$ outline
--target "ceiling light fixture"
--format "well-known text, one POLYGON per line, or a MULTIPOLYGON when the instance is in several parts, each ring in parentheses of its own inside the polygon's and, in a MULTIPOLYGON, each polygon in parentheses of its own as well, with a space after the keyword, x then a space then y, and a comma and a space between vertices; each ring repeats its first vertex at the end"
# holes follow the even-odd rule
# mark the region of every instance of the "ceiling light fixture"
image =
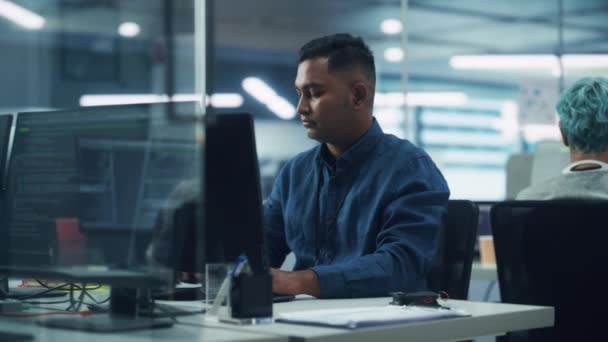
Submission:
POLYGON ((130 38, 137 36, 140 32, 140 27, 137 23, 131 22, 125 22, 121 24, 120 24, 118 28, 118 32, 121 36, 125 37, 130 38))
MULTIPOLYGON (((449 62, 451 67, 455 69, 468 70, 546 70, 555 76, 560 76, 559 58, 555 55, 547 54, 534 54, 528 55, 520 54, 518 55, 456 55, 451 57, 449 62)), ((588 69, 597 68, 608 68, 608 54, 567 54, 562 56, 562 65, 564 69, 579 69, 584 68, 588 69)))
MULTIPOLYGON (((121 105, 129 104, 150 103, 168 102, 169 98, 167 95, 155 94, 87 94, 81 96, 79 102, 81 106, 121 105)), ((208 97, 208 102, 210 106, 217 108, 237 108, 243 105, 243 99, 242 95, 235 93, 216 93, 208 97)), ((201 101, 203 97, 199 94, 174 94, 170 99, 175 102, 201 101)))
POLYGON ((168 98, 166 95, 152 94, 90 94, 80 96, 79 102, 81 106, 90 106, 113 105, 138 104, 139 103, 150 103, 167 102, 168 98))
POLYGON ((402 61, 404 57, 404 53, 402 48, 398 47, 390 47, 384 50, 384 58, 388 61, 394 63, 396 63, 402 61))
POLYGON ((256 77, 247 77, 242 82, 242 87, 254 98, 267 106, 269 110, 282 119, 288 120, 293 119, 296 115, 296 108, 284 98, 280 96, 267 84, 262 80, 256 77))
POLYGON ((41 16, 33 12, 10 1, 4 0, 0 0, 0 16, 4 17, 9 20, 22 27, 31 30, 38 30, 42 28, 45 24, 45 19, 41 16))
POLYGON ((212 94, 209 98, 209 103, 212 107, 219 108, 236 108, 241 107, 244 101, 242 95, 235 93, 218 93, 212 94))
POLYGON ((388 35, 392 35, 401 33, 403 28, 402 22, 398 19, 390 18, 391 19, 386 19, 382 21, 381 25, 380 25, 382 32, 388 35))

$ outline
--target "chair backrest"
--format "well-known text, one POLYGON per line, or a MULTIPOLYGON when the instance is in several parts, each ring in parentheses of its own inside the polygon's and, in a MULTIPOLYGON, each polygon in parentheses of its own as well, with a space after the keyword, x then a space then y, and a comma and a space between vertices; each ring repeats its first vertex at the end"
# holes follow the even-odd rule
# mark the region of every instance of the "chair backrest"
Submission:
POLYGON ((606 301, 603 292, 608 284, 606 264, 608 260, 608 225, 607 220, 608 202, 588 201, 508 201, 497 204, 491 208, 491 224, 494 238, 500 293, 503 302, 521 304, 555 306, 555 324, 553 328, 539 329, 512 335, 514 340, 543 341, 567 341, 583 339, 593 336, 592 331, 601 332, 606 316, 606 301))
POLYGON ((443 228, 440 233, 438 252, 427 280, 429 289, 436 291, 446 291, 451 299, 467 299, 475 245, 477 234, 479 210, 476 204, 467 200, 449 200, 448 205, 447 216, 443 228))

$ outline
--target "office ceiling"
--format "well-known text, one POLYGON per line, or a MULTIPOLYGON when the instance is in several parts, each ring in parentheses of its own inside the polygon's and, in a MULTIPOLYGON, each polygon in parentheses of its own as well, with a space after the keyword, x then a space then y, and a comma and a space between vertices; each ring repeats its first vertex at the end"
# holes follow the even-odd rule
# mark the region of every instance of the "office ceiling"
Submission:
MULTIPOLYGON (((311 38, 334 32, 351 32, 364 38, 375 53, 379 72, 386 77, 398 79, 404 70, 404 63, 389 63, 383 57, 384 48, 402 45, 403 35, 388 36, 380 31, 380 23, 387 18, 399 18, 405 13, 405 29, 408 34, 406 57, 407 67, 413 86, 418 83, 453 85, 457 88, 459 83, 493 87, 511 87, 526 75, 515 73, 496 73, 481 71, 455 71, 448 65, 449 58, 454 54, 513 53, 553 53, 559 51, 559 39, 558 0, 458 0, 409 0, 408 11, 403 11, 399 0, 214 0, 213 16, 216 49, 222 57, 245 63, 255 60, 270 63, 293 63, 299 46, 311 38)), ((116 26, 123 21, 133 21, 140 24, 142 31, 138 39, 156 39, 163 34, 163 0, 13 0, 19 4, 47 17, 45 32, 88 32, 103 35, 116 35, 116 26)), ((563 51, 567 53, 608 53, 608 0, 563 0, 563 51)), ((193 31, 193 5, 195 0, 174 0, 175 32, 180 35, 191 35, 193 31)), ((1 40, 21 40, 24 31, 0 18, 1 40)), ((592 71, 608 76, 608 69, 592 71)))
MULTIPOLYGON (((511 0, 507 1, 491 0, 410 0, 405 16, 405 29, 408 33, 406 57, 408 69, 412 83, 420 82, 446 84, 466 83, 492 87, 510 86, 527 77, 539 77, 535 75, 512 73, 495 73, 484 71, 456 71, 449 67, 449 57, 458 54, 522 54, 553 53, 560 51, 559 36, 559 4, 557 0, 511 0)), ((256 59, 263 52, 275 60, 282 58, 293 59, 299 46, 311 38, 332 32, 351 32, 362 36, 368 43, 376 55, 378 70, 385 75, 400 75, 403 71, 403 63, 389 63, 382 56, 385 48, 402 44, 402 35, 389 36, 381 32, 380 23, 387 18, 400 18, 403 14, 400 0, 311 0, 305 1, 249 0, 222 0, 214 2, 217 43, 218 47, 236 47, 258 52, 256 59)), ((562 51, 566 53, 608 53, 608 0, 563 0, 563 19, 561 23, 563 35, 562 51)), ((234 54, 233 58, 245 60, 254 54, 234 54)), ((593 70, 608 76, 608 70, 593 70)))

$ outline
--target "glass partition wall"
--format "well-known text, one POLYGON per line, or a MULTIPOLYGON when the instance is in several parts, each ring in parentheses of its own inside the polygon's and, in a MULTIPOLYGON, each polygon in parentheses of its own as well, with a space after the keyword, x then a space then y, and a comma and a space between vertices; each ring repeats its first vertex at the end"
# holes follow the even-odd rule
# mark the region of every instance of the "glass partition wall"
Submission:
POLYGON ((385 131, 410 140, 429 151, 450 183, 452 197, 488 201, 514 196, 509 168, 530 168, 524 177, 532 178, 533 152, 558 153, 556 164, 563 162, 564 151, 559 140, 554 107, 559 91, 582 76, 607 76, 608 68, 607 8, 603 0, 576 1, 572 0, 520 1, 515 2, 470 0, 454 2, 442 0, 323 1, 243 0, 104 0, 90 1, 68 0, 3 0, 0 12, 0 43, 3 47, 0 113, 55 109, 99 104, 160 101, 166 99, 169 65, 174 98, 200 100, 206 93, 210 110, 217 112, 252 112, 256 117, 258 146, 265 193, 284 160, 316 144, 307 138, 295 112, 297 97, 293 86, 298 48, 313 37, 345 31, 365 38, 376 57, 378 80, 374 114, 385 131), (251 81, 273 91, 281 106, 260 102, 245 84, 251 81))
POLYGON ((330 1, 222 0, 213 1, 209 25, 213 42, 208 46, 214 92, 224 94, 226 101, 218 111, 248 110, 256 114, 261 164, 267 191, 272 183, 272 177, 284 160, 313 145, 306 137, 295 111, 297 99, 293 86, 298 48, 310 39, 331 33, 346 32, 361 36, 370 46, 376 57, 378 80, 374 114, 385 131, 408 139, 427 150, 438 164, 448 181, 454 197, 490 202, 512 197, 533 179, 552 175, 533 173, 533 164, 540 162, 561 165, 568 156, 562 147, 556 123, 555 105, 560 89, 585 75, 600 76, 608 74, 608 45, 606 16, 608 9, 602 0, 578 1, 573 0, 521 1, 514 2, 470 0, 454 2, 442 0, 330 1), (258 100, 245 84, 248 80, 273 91, 283 106, 273 106, 258 100), (554 160, 539 160, 532 153, 540 151, 556 154, 554 160))

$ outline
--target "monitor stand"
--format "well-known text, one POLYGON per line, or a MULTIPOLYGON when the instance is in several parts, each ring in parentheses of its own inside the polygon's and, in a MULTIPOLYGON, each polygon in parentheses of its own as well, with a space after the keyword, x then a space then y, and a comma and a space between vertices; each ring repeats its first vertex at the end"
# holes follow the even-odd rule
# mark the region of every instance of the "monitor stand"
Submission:
POLYGON ((110 312, 107 314, 95 314, 88 316, 76 318, 72 317, 68 318, 53 318, 39 321, 39 324, 46 326, 74 330, 81 330, 93 332, 112 332, 136 330, 169 327, 173 325, 174 321, 169 318, 149 318, 150 312, 153 308, 149 289, 119 288, 111 287, 110 312))

